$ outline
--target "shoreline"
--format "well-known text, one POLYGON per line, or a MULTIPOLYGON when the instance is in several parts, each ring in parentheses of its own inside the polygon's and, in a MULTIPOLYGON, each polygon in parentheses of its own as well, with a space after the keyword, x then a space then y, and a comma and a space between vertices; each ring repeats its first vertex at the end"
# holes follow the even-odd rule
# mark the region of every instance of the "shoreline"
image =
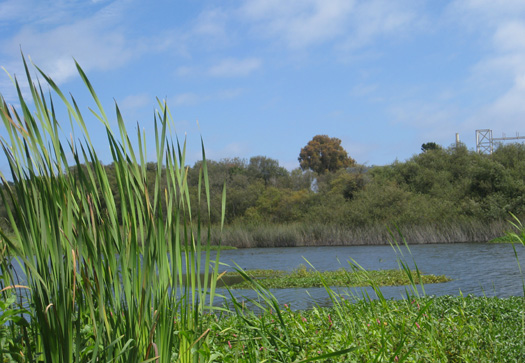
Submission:
POLYGON ((344 227, 332 225, 297 223, 285 224, 262 224, 256 225, 242 224, 225 225, 221 233, 219 228, 214 226, 211 230, 211 240, 213 245, 217 245, 220 240, 222 245, 238 248, 291 247, 349 246, 389 245, 393 243, 413 245, 424 244, 486 243, 505 236, 510 229, 508 221, 497 221, 486 223, 479 221, 470 221, 463 223, 447 223, 428 225, 401 226, 397 228, 390 228, 385 225, 376 225, 368 227, 344 227))

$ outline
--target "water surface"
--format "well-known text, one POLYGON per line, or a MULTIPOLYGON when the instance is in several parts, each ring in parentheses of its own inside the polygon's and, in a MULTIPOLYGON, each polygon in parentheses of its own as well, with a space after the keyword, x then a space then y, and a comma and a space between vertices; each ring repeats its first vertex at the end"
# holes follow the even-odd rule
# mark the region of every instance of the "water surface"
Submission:
MULTIPOLYGON (((428 295, 447 295, 472 294, 478 296, 496 296, 500 297, 523 296, 523 281, 512 245, 508 244, 462 243, 460 244, 442 244, 412 245, 409 252, 405 246, 395 250, 390 246, 307 247, 289 248, 262 248, 222 251, 220 261, 232 266, 236 264, 245 269, 276 269, 290 271, 303 264, 308 265, 307 261, 320 271, 336 270, 342 267, 349 268, 349 262, 354 261, 367 270, 390 269, 398 268, 400 259, 405 261, 412 269, 415 262, 422 273, 426 274, 445 275, 454 281, 437 284, 428 284, 423 287, 428 295)), ((330 304, 330 300, 324 288, 299 289, 271 289, 272 293, 277 297, 280 303, 287 303, 298 309, 309 308, 316 305, 325 306, 330 304)), ((407 287, 382 287, 381 292, 388 298, 405 298, 407 287)), ((371 289, 358 288, 354 289, 333 288, 343 293, 362 295, 364 291, 372 296, 376 296, 371 289)), ((525 267, 525 246, 515 245, 519 260, 525 267)), ((240 289, 237 293, 253 297, 250 291, 240 289)), ((221 266, 221 270, 232 269, 221 266)))
MULTIPOLYGON (((405 247, 395 249, 390 246, 303 247, 289 248, 264 248, 229 250, 221 251, 220 260, 224 265, 220 265, 220 271, 232 271, 235 264, 244 269, 269 269, 290 271, 297 268, 302 264, 308 266, 310 264, 320 271, 335 270, 341 268, 350 268, 349 263, 356 263, 368 270, 391 269, 399 268, 399 261, 405 261, 412 270, 416 263, 420 271, 424 274, 445 275, 454 280, 450 282, 424 285, 425 293, 429 295, 466 295, 507 297, 512 296, 524 296, 523 277, 520 271, 513 247, 509 244, 461 243, 457 244, 440 244, 412 245, 409 250, 405 247)), ((270 290, 278 299, 281 304, 289 304, 295 309, 306 309, 315 306, 331 306, 330 298, 324 288, 295 288, 293 289, 274 289, 270 290)), ((409 286, 381 287, 381 293, 388 298, 406 298, 407 292, 414 293, 409 286)), ((361 297, 365 294, 375 298, 375 292, 369 288, 336 288, 334 290, 347 295, 361 297)), ((525 268, 525 245, 515 245, 519 260, 525 268)), ((257 295, 251 290, 234 290, 235 296, 253 298, 257 295)), ((17 263, 13 263, 15 271, 23 285, 24 276, 17 263)), ((230 296, 225 289, 218 289, 219 294, 230 296)), ((211 258, 215 258, 217 252, 213 251, 211 258)), ((422 289, 418 286, 418 293, 422 293, 422 289)), ((224 303, 219 299, 218 304, 224 303)))

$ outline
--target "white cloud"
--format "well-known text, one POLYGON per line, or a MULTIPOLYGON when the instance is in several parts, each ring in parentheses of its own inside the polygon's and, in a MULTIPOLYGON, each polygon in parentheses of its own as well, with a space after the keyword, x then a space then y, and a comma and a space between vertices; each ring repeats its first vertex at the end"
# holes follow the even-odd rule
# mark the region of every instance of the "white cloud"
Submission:
POLYGON ((521 0, 454 0, 449 5, 447 11, 451 17, 455 18, 461 26, 474 31, 480 31, 480 27, 483 27, 487 30, 489 30, 494 26, 500 25, 502 21, 507 21, 510 19, 517 19, 522 18, 525 13, 525 2, 521 0))
POLYGON ((222 51, 230 46, 235 42, 236 36, 234 31, 230 28, 232 24, 231 21, 232 16, 226 8, 218 8, 208 8, 204 10, 193 20, 177 31, 179 35, 177 41, 173 43, 184 49, 186 55, 190 60, 192 57, 192 53, 207 51, 222 51))
POLYGON ((241 59, 231 58, 226 58, 213 65, 209 66, 204 72, 201 67, 195 66, 180 66, 175 70, 175 74, 180 77, 192 76, 206 74, 215 77, 238 77, 247 76, 259 69, 262 65, 262 59, 252 57, 250 58, 241 59))
POLYGON ((250 74, 261 67, 262 61, 257 58, 250 58, 242 59, 228 58, 223 60, 209 69, 209 74, 213 76, 220 77, 230 77, 245 76, 250 74))
POLYGON ((23 16, 31 16, 32 14, 30 11, 28 14, 27 10, 32 2, 27 0, 7 0, 0 3, 0 21, 3 21, 15 19, 22 19, 23 16))
POLYGON ((56 0, 52 2, 36 0, 5 0, 0 3, 0 21, 7 21, 11 24, 28 24, 30 23, 42 25, 56 24, 60 22, 65 23, 70 22, 74 13, 85 13, 90 7, 90 3, 85 3, 73 2, 65 0, 56 0))
POLYGON ((284 43, 293 49, 297 49, 336 41, 341 49, 351 49, 366 45, 379 35, 392 35, 410 28, 417 20, 420 15, 418 2, 407 0, 394 1, 386 0, 293 0, 284 2, 277 0, 247 0, 239 12, 242 18, 247 20, 255 33, 268 37, 275 38, 284 43))
POLYGON ((363 46, 365 46, 379 36, 385 35, 392 36, 399 32, 403 32, 410 28, 417 22, 418 10, 414 3, 407 1, 372 0, 360 2, 353 13, 350 21, 353 30, 347 38, 343 47, 351 49, 363 46))
POLYGON ((76 75, 76 71, 73 58, 77 60, 84 70, 107 70, 116 69, 127 63, 132 59, 150 51, 157 51, 169 46, 163 37, 157 36, 151 39, 131 39, 125 24, 125 18, 129 5, 127 1, 113 1, 106 4, 84 3, 80 6, 74 6, 68 1, 61 1, 50 3, 46 2, 46 8, 39 12, 41 2, 22 0, 23 7, 11 10, 9 17, 11 22, 18 12, 37 13, 45 20, 28 18, 24 19, 24 25, 12 32, 11 37, 6 37, 0 41, 0 63, 13 73, 21 73, 19 54, 20 46, 26 56, 31 56, 33 61, 58 83, 62 83, 76 75))
POLYGON ((353 8, 355 1, 349 0, 292 0, 284 2, 279 0, 247 0, 239 13, 251 22, 255 22, 255 30, 267 36, 280 38, 292 48, 299 48, 316 44, 332 39, 344 32, 346 17, 353 8))
POLYGON ((525 73, 520 76, 516 76, 511 87, 503 93, 498 95, 492 102, 478 111, 470 121, 471 124, 476 124, 477 128, 481 128, 481 126, 510 133, 516 131, 525 132, 523 121, 525 117, 525 73))
POLYGON ((473 92, 482 92, 488 100, 476 110, 472 110, 471 117, 463 123, 473 128, 484 128, 499 129, 504 132, 523 131, 523 121, 525 117, 525 2, 521 0, 501 0, 497 1, 483 0, 456 0, 451 3, 447 10, 448 17, 461 30, 467 30, 479 43, 483 51, 478 62, 471 67, 472 74, 469 80, 469 84, 473 92))
POLYGON ((73 57, 86 69, 100 69, 105 70, 117 68, 128 61, 135 52, 128 46, 122 34, 118 32, 106 33, 102 37, 98 34, 94 34, 90 25, 84 24, 73 26, 63 26, 46 33, 40 33, 35 29, 26 28, 11 41, 12 49, 17 44, 21 44, 24 51, 30 57, 48 74, 59 83, 69 80, 76 72, 73 57))
POLYGON ((493 39, 493 43, 496 49, 501 52, 521 52, 525 53, 525 22, 510 21, 502 24, 498 26, 494 35, 493 39))
POLYGON ((73 57, 86 69, 101 69, 105 70, 116 68, 127 62, 135 53, 137 47, 128 42, 122 30, 107 29, 98 16, 70 24, 62 25, 47 31, 40 31, 38 27, 26 26, 11 39, 3 44, 4 49, 15 50, 20 45, 25 54, 29 56, 46 72, 59 83, 66 81, 76 73, 73 57))
POLYGON ((506 92, 506 93, 502 95, 495 101, 491 107, 491 110, 495 113, 504 117, 507 116, 511 116, 508 114, 516 113, 516 116, 521 115, 525 115, 525 74, 519 77, 516 77, 513 87, 506 92))
POLYGON ((194 34, 201 35, 210 36, 214 37, 225 36, 226 30, 226 25, 228 18, 226 13, 219 9, 207 9, 200 14, 195 22, 191 32, 194 34))

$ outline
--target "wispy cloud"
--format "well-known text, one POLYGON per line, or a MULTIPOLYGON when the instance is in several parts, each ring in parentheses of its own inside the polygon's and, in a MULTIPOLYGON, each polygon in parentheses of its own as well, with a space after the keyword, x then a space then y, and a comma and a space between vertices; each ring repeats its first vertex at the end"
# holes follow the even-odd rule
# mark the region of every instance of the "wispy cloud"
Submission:
POLYGON ((71 78, 76 72, 73 57, 86 69, 100 69, 104 70, 117 68, 128 61, 135 54, 132 46, 127 43, 123 34, 119 31, 105 32, 104 36, 93 31, 94 26, 91 21, 84 21, 71 25, 65 25, 43 33, 31 27, 26 27, 9 42, 8 47, 15 50, 20 44, 24 52, 38 63, 56 82, 61 83, 71 78))
POLYGON ((66 81, 76 74, 73 58, 77 60, 85 70, 107 70, 116 69, 127 63, 132 59, 150 51, 162 48, 162 40, 139 38, 131 38, 125 23, 125 15, 129 5, 127 1, 117 1, 93 3, 74 7, 68 2, 62 1, 46 3, 46 8, 42 12, 36 11, 31 7, 41 8, 40 2, 21 0, 22 5, 12 6, 8 16, 11 20, 23 13, 33 14, 37 13, 43 18, 33 19, 29 16, 21 27, 10 36, 0 40, 0 63, 7 68, 12 69, 16 72, 20 70, 19 51, 20 46, 25 54, 30 57, 47 73, 57 82, 61 83, 66 81), (83 14, 78 14, 79 8, 84 10, 83 14))
POLYGON ((481 26, 487 31, 491 31, 494 26, 498 26, 510 19, 517 19, 522 18, 525 13, 525 2, 518 0, 500 0, 496 1, 490 0, 453 0, 448 7, 447 11, 450 17, 455 19, 464 27, 475 32, 479 32, 481 26))
MULTIPOLYGON (((9 22, 10 25, 17 24, 34 24, 42 27, 55 25, 59 23, 66 23, 70 22, 74 19, 84 16, 98 7, 94 3, 86 2, 73 2, 65 0, 56 0, 52 2, 47 2, 36 0, 4 0, 0 5, 0 22, 9 22)), ((0 23, 0 27, 2 27, 3 23, 0 23)))
POLYGON ((353 49, 367 45, 380 36, 395 36, 400 33, 404 33, 416 26, 420 20, 418 18, 423 16, 418 7, 415 3, 408 1, 371 0, 359 2, 348 21, 351 25, 351 30, 342 45, 342 49, 353 49))
POLYGON ((457 26, 465 28, 484 42, 485 52, 478 62, 472 66, 471 85, 477 89, 482 89, 491 94, 491 100, 477 110, 467 122, 473 125, 494 125, 488 127, 522 128, 525 115, 525 2, 517 0, 502 0, 497 2, 485 0, 453 1, 448 9, 448 16, 457 22, 457 26))
POLYGON ((230 77, 245 76, 250 74, 260 68, 262 64, 261 60, 257 58, 250 58, 242 59, 228 58, 224 59, 217 64, 209 68, 209 74, 216 77, 230 77))
POLYGON ((226 35, 226 27, 228 19, 226 12, 218 8, 213 9, 207 9, 200 13, 193 25, 191 33, 198 35, 210 36, 215 38, 222 37, 226 35))
POLYGON ((273 38, 283 42, 293 49, 299 49, 331 42, 339 48, 344 49, 351 49, 366 45, 379 35, 394 35, 400 31, 404 31, 412 26, 420 15, 418 3, 408 0, 395 1, 383 0, 335 0, 331 1, 319 0, 296 0, 283 2, 278 0, 246 0, 240 11, 241 16, 249 21, 253 31, 263 36, 273 38))
POLYGON ((477 128, 483 128, 488 127, 493 129, 497 129, 502 132, 524 131, 523 121, 525 118, 525 74, 514 77, 512 86, 495 97, 492 102, 480 108, 467 122, 477 128))
POLYGON ((241 88, 233 88, 231 89, 223 89, 216 92, 205 94, 199 94, 192 92, 178 93, 173 99, 168 99, 168 103, 177 106, 194 106, 206 102, 217 100, 229 100, 237 98, 241 96, 245 91, 241 88))
POLYGON ((172 43, 183 49, 183 53, 188 59, 192 59, 195 53, 222 51, 231 47, 236 41, 236 33, 231 29, 232 25, 232 17, 230 9, 226 7, 221 7, 207 8, 203 10, 191 21, 181 26, 177 26, 175 31, 177 40, 172 43))
POLYGON ((497 28, 493 38, 494 45, 498 51, 507 52, 520 52, 525 53, 525 21, 518 22, 513 20, 502 24, 497 28))
MULTIPOLYGON (((194 105, 202 101, 202 97, 200 97, 196 94, 191 92, 186 92, 188 93, 181 93, 176 95, 172 101, 175 106, 179 106, 183 105, 185 106, 194 105)), ((167 103, 171 103, 169 99, 167 103)))
POLYGON ((27 0, 7 0, 0 3, 0 21, 15 21, 18 19, 22 19, 25 15, 27 20, 27 16, 35 18, 37 13, 27 12, 27 10, 31 4, 32 6, 34 2, 27 0))
POLYGON ((215 77, 243 77, 251 74, 262 67, 262 59, 252 57, 243 59, 233 58, 227 58, 220 61, 213 65, 207 67, 207 68, 200 66, 180 66, 175 70, 175 74, 180 77, 183 77, 199 75, 200 76, 205 75, 215 77))
POLYGON ((283 41, 292 48, 299 48, 321 43, 344 33, 346 18, 354 7, 355 1, 349 0, 335 0, 331 1, 319 0, 293 0, 284 2, 277 0, 247 0, 240 10, 241 16, 253 24, 256 31, 265 36, 275 37, 283 41))

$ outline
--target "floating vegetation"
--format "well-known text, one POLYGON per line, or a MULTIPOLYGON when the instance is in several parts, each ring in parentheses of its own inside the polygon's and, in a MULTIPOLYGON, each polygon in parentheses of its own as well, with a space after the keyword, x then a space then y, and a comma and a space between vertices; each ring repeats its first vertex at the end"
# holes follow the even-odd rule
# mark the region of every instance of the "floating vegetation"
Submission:
MULTIPOLYGON (((321 272, 306 268, 304 265, 290 272, 278 270, 248 270, 244 272, 257 280, 264 288, 302 288, 330 286, 356 286, 391 286, 410 285, 411 282, 405 271, 401 270, 350 270, 342 268, 334 271, 325 271, 321 272)), ((414 277, 416 285, 420 283, 420 277, 424 284, 433 283, 441 283, 450 281, 452 280, 443 275, 422 275, 418 277, 417 271, 413 270, 410 274, 414 277)), ((242 281, 228 286, 233 289, 248 289, 252 287, 248 281, 242 281)), ((224 275, 230 277, 240 276, 239 272, 230 272, 224 275)))

